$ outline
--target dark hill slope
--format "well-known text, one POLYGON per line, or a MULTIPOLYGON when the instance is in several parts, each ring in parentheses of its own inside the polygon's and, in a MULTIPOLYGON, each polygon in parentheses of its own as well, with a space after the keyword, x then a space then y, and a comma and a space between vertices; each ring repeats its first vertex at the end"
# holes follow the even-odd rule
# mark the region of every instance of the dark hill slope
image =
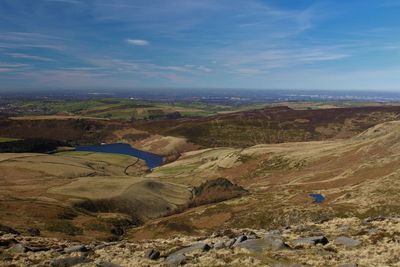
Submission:
POLYGON ((285 107, 266 108, 257 110, 218 115, 205 118, 184 119, 172 121, 166 121, 146 122, 136 125, 136 128, 159 134, 186 137, 189 141, 206 147, 229 146, 243 147, 266 143, 278 143, 300 141, 324 140, 334 138, 345 138, 353 136, 371 127, 383 122, 395 120, 400 118, 400 107, 393 106, 379 107, 361 107, 308 110, 296 110, 285 107))

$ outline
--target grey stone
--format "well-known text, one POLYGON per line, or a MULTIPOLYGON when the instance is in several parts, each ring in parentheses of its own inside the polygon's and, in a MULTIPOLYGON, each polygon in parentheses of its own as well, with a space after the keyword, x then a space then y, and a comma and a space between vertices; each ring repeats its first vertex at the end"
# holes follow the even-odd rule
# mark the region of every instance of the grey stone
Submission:
POLYGON ((88 250, 88 248, 84 245, 74 245, 76 246, 71 246, 64 249, 65 254, 66 253, 79 252, 87 252, 88 250))
POLYGON ((26 246, 26 248, 28 251, 37 252, 45 251, 49 251, 50 249, 49 247, 41 246, 26 246))
POLYGON ((145 257, 151 260, 156 260, 160 258, 160 252, 156 250, 152 249, 150 249, 145 252, 145 257))
POLYGON ((353 239, 348 237, 340 236, 334 240, 334 243, 337 245, 342 245, 348 247, 355 247, 360 245, 361 243, 361 241, 353 239))
POLYGON ((166 258, 165 263, 171 266, 176 266, 184 264, 187 261, 187 257, 185 255, 181 254, 172 254, 166 258))
POLYGON ((354 263, 350 263, 348 264, 344 264, 337 267, 358 267, 358 264, 354 263))
POLYGON ((224 241, 220 241, 214 244, 214 249, 221 249, 226 247, 225 242, 224 241))
POLYGON ((99 250, 104 248, 108 245, 104 244, 98 244, 100 245, 96 245, 94 248, 94 250, 99 250))
POLYGON ((236 241, 236 239, 234 238, 231 239, 225 242, 225 247, 229 248, 233 246, 233 245, 236 241))
POLYGON ((265 250, 276 250, 285 249, 289 247, 283 242, 283 241, 280 236, 267 234, 265 238, 263 239, 249 239, 242 242, 237 245, 238 247, 242 247, 255 252, 261 252, 265 250))
POLYGON ((85 257, 67 257, 65 258, 55 259, 51 261, 50 265, 53 267, 68 267, 83 263, 87 263, 91 262, 91 260, 85 257))
POLYGON ((294 248, 301 248, 314 246, 318 244, 327 245, 325 244, 329 243, 328 239, 324 236, 311 236, 313 237, 302 238, 295 240, 293 243, 294 248))
POLYGON ((283 240, 281 236, 273 233, 268 233, 270 234, 266 234, 264 238, 265 241, 272 250, 278 250, 288 248, 288 246, 283 240))
POLYGON ((113 262, 103 261, 96 261, 96 267, 123 267, 117 264, 111 263, 113 262))
POLYGON ((12 247, 10 247, 8 251, 14 253, 25 253, 27 250, 25 246, 21 244, 17 244, 13 245, 12 247))
POLYGON ((8 226, 0 224, 0 232, 2 232, 7 234, 11 234, 20 235, 20 233, 14 229, 8 226))
POLYGON ((283 263, 274 263, 276 264, 272 264, 271 267, 303 267, 303 265, 299 264, 283 263))
POLYGON ((243 235, 242 235, 238 237, 232 246, 235 247, 237 246, 241 243, 247 240, 247 236, 243 235))
POLYGON ((0 247, 10 247, 12 245, 18 244, 18 241, 12 238, 10 239, 4 239, 0 240, 0 247))
POLYGON ((259 239, 259 237, 255 234, 250 234, 245 236, 247 237, 245 238, 250 239, 259 239))
POLYGON ((199 251, 204 252, 210 250, 211 247, 208 244, 200 242, 198 243, 192 244, 192 245, 181 249, 175 252, 170 254, 165 260, 167 264, 172 265, 180 265, 184 263, 187 259, 185 255, 186 253, 190 253, 195 251, 199 251))

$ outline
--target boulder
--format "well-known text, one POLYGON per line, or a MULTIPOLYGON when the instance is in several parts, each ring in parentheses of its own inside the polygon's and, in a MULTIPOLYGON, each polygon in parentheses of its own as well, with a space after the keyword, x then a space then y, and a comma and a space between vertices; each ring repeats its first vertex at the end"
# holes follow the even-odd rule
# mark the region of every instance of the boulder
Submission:
POLYGON ((225 247, 229 248, 233 246, 234 243, 235 245, 236 240, 237 239, 233 238, 229 240, 224 243, 225 245, 225 247))
POLYGON ((238 244, 238 247, 246 248, 247 249, 254 252, 261 252, 265 250, 278 250, 288 248, 288 247, 282 239, 281 236, 273 234, 267 234, 264 239, 248 239, 238 244))
POLYGON ((29 251, 34 252, 49 251, 50 249, 49 247, 43 246, 26 246, 26 249, 29 251))
POLYGON ((66 257, 64 258, 63 258, 51 260, 50 265, 53 267, 68 267, 84 263, 88 263, 92 261, 91 260, 85 257, 66 257))
POLYGON ((111 263, 113 262, 103 261, 97 261, 95 262, 96 266, 97 267, 123 267, 117 264, 111 263))
POLYGON ((160 257, 160 252, 156 250, 152 249, 150 249, 145 252, 145 257, 151 260, 158 260, 160 257))
POLYGON ((0 232, 2 232, 8 234, 20 235, 20 233, 14 229, 8 226, 0 224, 0 232))
POLYGON ((329 243, 328 239, 324 236, 311 236, 313 237, 302 238, 298 239, 293 242, 293 247, 296 248, 302 248, 314 246, 318 244, 327 245, 325 244, 329 243))
POLYGON ((28 250, 27 249, 24 245, 17 243, 19 244, 16 244, 11 247, 10 247, 8 251, 14 253, 24 253, 28 250))
POLYGON ((204 252, 209 251, 211 248, 208 244, 200 242, 198 243, 192 244, 192 245, 181 249, 177 251, 170 254, 165 260, 167 264, 175 266, 180 265, 186 262, 187 258, 184 254, 195 252, 195 251, 204 252))
POLYGON ((187 261, 187 257, 185 255, 181 254, 174 254, 169 256, 168 256, 165 261, 165 263, 171 266, 177 266, 182 265, 187 261))
POLYGON ((18 243, 18 241, 12 238, 10 239, 4 239, 0 240, 0 247, 5 247, 7 248, 18 243))
POLYGON ((66 253, 79 252, 87 252, 88 250, 88 248, 84 245, 74 245, 76 246, 71 246, 64 249, 65 254, 66 253))
POLYGON ((334 243, 337 245, 342 245, 348 247, 355 247, 360 245, 361 243, 361 241, 353 239, 348 237, 342 236, 335 238, 334 243))
POLYGON ((226 247, 225 243, 227 242, 221 241, 217 241, 219 242, 215 243, 213 247, 215 248, 213 249, 222 249, 226 247))
POLYGON ((288 248, 288 245, 285 243, 280 235, 273 233, 269 233, 265 235, 264 239, 265 241, 272 250, 278 250, 288 248))
POLYGON ((242 235, 237 238, 232 246, 235 247, 239 245, 241 243, 247 240, 248 239, 246 235, 242 235))

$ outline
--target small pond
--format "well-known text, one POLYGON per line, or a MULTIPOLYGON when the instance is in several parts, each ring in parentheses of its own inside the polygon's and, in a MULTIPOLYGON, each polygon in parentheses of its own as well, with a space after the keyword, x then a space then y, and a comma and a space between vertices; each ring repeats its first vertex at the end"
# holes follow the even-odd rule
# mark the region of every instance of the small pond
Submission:
POLYGON ((319 194, 309 194, 310 197, 313 198, 314 202, 316 203, 320 203, 324 202, 325 198, 323 195, 319 194))
POLYGON ((80 146, 76 147, 75 151, 90 152, 95 152, 108 153, 128 155, 136 157, 140 159, 144 160, 149 169, 152 169, 159 166, 163 164, 163 156, 158 155, 148 152, 143 151, 132 147, 128 144, 120 143, 113 144, 96 145, 88 146, 80 146))

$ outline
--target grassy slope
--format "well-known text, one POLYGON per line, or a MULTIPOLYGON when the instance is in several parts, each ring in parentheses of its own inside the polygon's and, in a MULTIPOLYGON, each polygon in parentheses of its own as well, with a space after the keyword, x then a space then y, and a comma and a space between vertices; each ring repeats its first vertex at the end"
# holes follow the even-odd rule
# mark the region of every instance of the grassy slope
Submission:
POLYGON ((360 135, 347 140, 260 145, 243 149, 219 148, 187 153, 177 161, 161 167, 148 176, 164 181, 172 181, 189 184, 197 184, 209 179, 222 176, 242 185, 252 193, 248 196, 185 212, 176 216, 155 221, 138 230, 132 230, 131 237, 161 237, 170 234, 172 225, 181 225, 182 233, 191 228, 194 231, 211 228, 213 232, 217 228, 232 227, 268 228, 280 227, 303 221, 319 221, 331 218, 353 216, 361 218, 379 215, 399 215, 400 207, 398 201, 400 184, 398 180, 399 174, 400 155, 398 151, 400 122, 390 122, 372 128, 360 135), (323 204, 313 204, 309 193, 321 193, 327 198, 323 204), (215 219, 218 223, 212 224, 215 219))

